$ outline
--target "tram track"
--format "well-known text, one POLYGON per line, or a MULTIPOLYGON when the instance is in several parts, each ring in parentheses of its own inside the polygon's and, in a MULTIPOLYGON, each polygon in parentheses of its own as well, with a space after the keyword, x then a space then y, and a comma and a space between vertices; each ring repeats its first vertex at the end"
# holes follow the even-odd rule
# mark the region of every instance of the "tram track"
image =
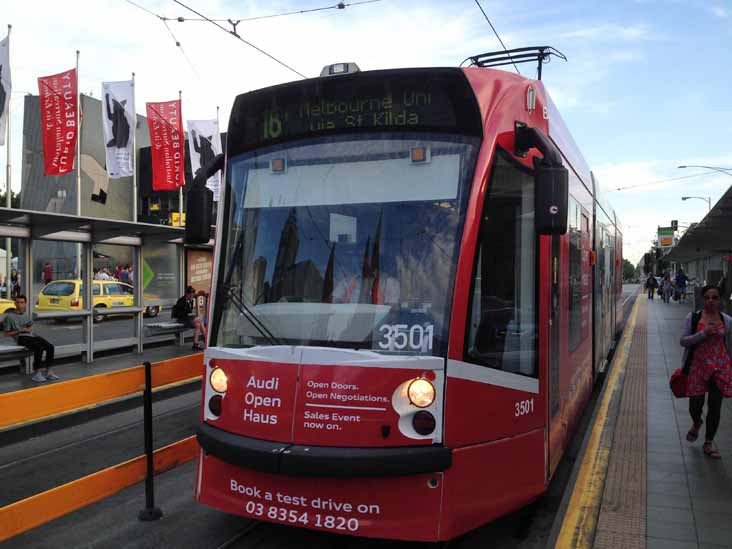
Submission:
MULTIPOLYGON (((0 446, 0 484, 5 487, 0 493, 0 506, 4 506, 141 455, 144 451, 142 410, 138 408, 96 419, 84 424, 58 430, 20 442, 0 446)), ((155 431, 154 442, 155 447, 161 447, 185 438, 193 433, 200 414, 199 393, 196 391, 174 397, 154 404, 155 431)))

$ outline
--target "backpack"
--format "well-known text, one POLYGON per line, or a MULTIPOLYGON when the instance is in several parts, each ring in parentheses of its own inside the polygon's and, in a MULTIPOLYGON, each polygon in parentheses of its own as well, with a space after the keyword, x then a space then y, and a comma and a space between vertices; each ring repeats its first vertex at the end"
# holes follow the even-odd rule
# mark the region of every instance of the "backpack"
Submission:
POLYGON ((172 309, 171 314, 172 318, 179 320, 184 320, 188 315, 187 301, 185 297, 180 297, 177 301, 172 309))

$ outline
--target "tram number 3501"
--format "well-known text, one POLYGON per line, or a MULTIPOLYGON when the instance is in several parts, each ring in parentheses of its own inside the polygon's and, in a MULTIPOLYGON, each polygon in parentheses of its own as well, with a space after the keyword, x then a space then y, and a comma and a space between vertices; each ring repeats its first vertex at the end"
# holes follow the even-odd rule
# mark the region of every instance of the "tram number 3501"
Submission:
POLYGON ((517 417, 525 415, 534 412, 534 398, 515 402, 515 416, 517 417))

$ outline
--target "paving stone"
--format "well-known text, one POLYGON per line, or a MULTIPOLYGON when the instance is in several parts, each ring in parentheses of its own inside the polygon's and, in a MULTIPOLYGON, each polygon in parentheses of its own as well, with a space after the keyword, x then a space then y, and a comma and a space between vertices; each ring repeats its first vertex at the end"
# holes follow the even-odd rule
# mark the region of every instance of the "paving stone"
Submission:
POLYGON ((697 537, 695 526, 693 521, 682 522, 673 520, 660 520, 652 516, 648 516, 647 531, 649 537, 654 537, 674 540, 679 541, 692 542, 696 543, 697 537))

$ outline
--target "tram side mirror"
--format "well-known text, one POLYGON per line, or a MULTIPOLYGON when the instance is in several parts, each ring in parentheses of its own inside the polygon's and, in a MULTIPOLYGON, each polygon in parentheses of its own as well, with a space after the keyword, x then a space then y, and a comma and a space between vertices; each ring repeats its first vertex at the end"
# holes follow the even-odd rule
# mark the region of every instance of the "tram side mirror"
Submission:
POLYGON ((213 220, 213 192, 205 186, 208 179, 217 171, 222 169, 224 164, 224 154, 219 154, 206 165, 201 167, 194 178, 191 188, 187 195, 185 237, 186 244, 204 244, 210 241, 210 230, 213 220))
POLYGON ((567 231, 568 207, 568 170, 562 166, 547 165, 539 162, 535 170, 535 225, 537 233, 541 235, 564 235, 567 231))

